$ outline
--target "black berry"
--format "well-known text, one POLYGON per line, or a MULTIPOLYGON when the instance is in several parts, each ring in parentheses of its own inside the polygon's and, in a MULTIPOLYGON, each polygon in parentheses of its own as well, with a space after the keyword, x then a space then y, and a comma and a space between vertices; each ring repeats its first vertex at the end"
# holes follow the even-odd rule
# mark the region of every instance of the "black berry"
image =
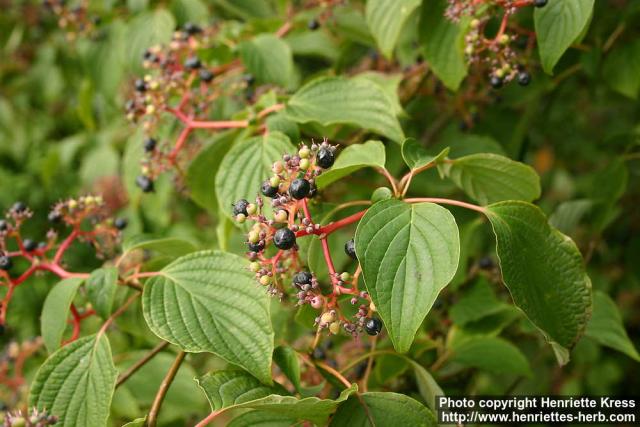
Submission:
POLYGON ((128 222, 126 218, 116 218, 114 222, 114 226, 119 230, 122 230, 126 228, 128 224, 128 222))
POLYGON ((62 215, 58 212, 54 210, 54 211, 49 212, 48 217, 48 221, 55 224, 60 222, 62 218, 62 215))
POLYGON ((534 0, 533 4, 535 5, 533 6, 540 8, 546 6, 548 2, 548 0, 534 0))
POLYGON ((150 138, 146 138, 144 142, 144 151, 148 153, 154 151, 157 145, 157 143, 156 139, 149 137, 150 138))
POLYGON ((261 240, 260 242, 254 243, 249 242, 248 245, 249 251, 254 252, 259 252, 263 250, 265 246, 264 241, 261 240))
POLYGON ((270 182, 271 181, 267 180, 262 183, 261 188, 261 193, 266 197, 272 198, 276 196, 278 192, 278 187, 275 187, 271 186, 270 182))
POLYGON ((327 148, 320 148, 317 154, 316 160, 318 165, 319 166, 324 169, 328 169, 334 164, 335 158, 333 151, 327 148))
POLYGON ((531 76, 528 72, 524 71, 522 71, 518 73, 517 78, 518 84, 522 86, 527 86, 530 84, 531 80, 531 76))
POLYGON ((12 268, 13 264, 11 258, 10 258, 6 256, 0 256, 0 269, 5 271, 9 271, 12 268))
POLYGON ((27 208, 27 205, 23 202, 19 201, 14 203, 11 209, 12 212, 16 213, 20 213, 24 212, 27 208))
POLYGON ((357 260, 355 249, 355 244, 354 239, 349 239, 345 244, 344 249, 346 254, 350 257, 355 260, 357 260))
POLYGON ((308 196, 311 188, 310 184, 308 180, 301 178, 299 178, 294 180, 291 184, 289 188, 289 194, 294 198, 298 200, 303 199, 308 196))
POLYGON ((311 284, 312 278, 312 276, 310 272, 305 271, 301 271, 297 273, 296 273, 293 278, 293 282, 294 284, 299 286, 307 284, 311 284))
POLYGON ((494 264, 492 259, 491 258, 487 256, 482 258, 478 261, 478 266, 482 269, 488 269, 492 268, 494 264))
POLYGON ((313 31, 318 29, 320 26, 320 24, 318 20, 317 19, 313 19, 308 22, 308 28, 313 31))
POLYGON ((201 67, 201 62, 199 58, 197 57, 190 57, 184 62, 184 67, 188 69, 193 70, 197 69, 201 67))
POLYGON ((295 233, 288 228, 281 228, 275 232, 273 239, 274 244, 278 249, 285 250, 291 249, 295 245, 296 241, 295 233))
POLYGON ((255 82, 255 78, 254 76, 250 74, 247 74, 243 76, 243 78, 247 85, 250 86, 254 84, 255 82))
POLYGON ((147 87, 145 81, 142 79, 136 79, 134 83, 135 90, 139 92, 143 92, 146 91, 147 87))
POLYGON ((37 247, 37 242, 34 241, 30 239, 25 239, 23 242, 24 249, 28 252, 30 252, 34 251, 37 247))
POLYGON ((233 207, 232 211, 234 216, 236 216, 240 214, 245 214, 243 215, 248 216, 247 207, 250 203, 245 199, 239 199, 233 206, 233 207))
POLYGON ((206 69, 201 69, 199 72, 199 76, 202 81, 207 83, 211 81, 212 80, 214 76, 212 72, 206 69))
POLYGON ((490 78, 490 84, 494 89, 498 89, 502 87, 503 83, 503 81, 500 77, 493 75, 490 78))
POLYGON ((202 32, 202 29, 197 25, 193 23, 189 22, 186 22, 183 27, 184 31, 190 35, 194 35, 202 32))
POLYGON ((152 180, 148 177, 144 175, 141 175, 136 178, 136 184, 142 191, 146 193, 153 192, 154 190, 154 184, 152 180))
POLYGON ((7 225, 6 221, 2 220, 0 220, 0 232, 5 231, 8 229, 8 225, 7 225))
POLYGON ((381 331, 382 327, 382 323, 379 319, 375 318, 370 318, 365 320, 364 329, 368 335, 374 336, 379 334, 381 331))

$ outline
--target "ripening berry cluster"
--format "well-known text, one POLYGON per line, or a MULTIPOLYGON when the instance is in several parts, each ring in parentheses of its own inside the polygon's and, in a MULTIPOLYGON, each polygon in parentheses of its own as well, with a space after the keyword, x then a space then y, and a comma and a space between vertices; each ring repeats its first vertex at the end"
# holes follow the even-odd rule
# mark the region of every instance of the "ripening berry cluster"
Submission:
POLYGON ((84 0, 70 7, 65 0, 44 0, 42 4, 46 10, 52 13, 56 16, 59 28, 66 30, 66 36, 69 41, 75 40, 78 36, 91 34, 101 22, 100 16, 90 14, 88 8, 89 5, 87 0, 84 0))
POLYGON ((30 412, 26 414, 19 410, 18 411, 8 412, 4 413, 0 411, 0 425, 7 427, 42 427, 54 425, 58 422, 58 418, 45 410, 40 411, 36 408, 32 408, 30 412))
POLYGON ((57 203, 48 214, 48 220, 53 226, 46 234, 46 240, 39 241, 23 236, 21 232, 21 227, 25 221, 34 215, 24 202, 16 202, 8 211, 5 219, 0 219, 0 270, 10 271, 14 264, 10 249, 11 242, 15 240, 14 249, 22 250, 31 256, 45 257, 51 252, 55 250, 58 239, 58 232, 54 227, 62 223, 76 229, 78 240, 89 244, 95 249, 97 257, 102 258, 114 252, 120 240, 120 232, 128 225, 125 218, 111 218, 103 200, 101 196, 88 195, 74 199, 70 199, 57 203))
POLYGON ((527 86, 531 81, 531 75, 525 68, 518 52, 513 46, 523 40, 526 47, 526 39, 519 38, 515 35, 507 33, 507 28, 503 28, 494 38, 486 38, 485 33, 485 28, 488 22, 496 15, 495 11, 498 7, 505 22, 522 7, 528 6, 543 7, 547 4, 547 0, 488 0, 484 2, 470 2, 458 0, 450 0, 444 16, 456 23, 463 17, 471 17, 465 38, 465 56, 468 63, 484 66, 487 70, 490 85, 495 89, 499 89, 505 84, 515 80, 520 86, 527 86))
MULTIPOLYGON (((272 165, 273 175, 262 183, 259 195, 253 204, 244 198, 233 204, 232 212, 238 224, 250 220, 255 222, 246 235, 250 268, 259 284, 265 287, 268 293, 281 299, 293 298, 299 306, 307 304, 320 312, 315 321, 320 330, 326 329, 332 334, 337 334, 342 330, 354 336, 362 329, 373 336, 380 332, 381 322, 370 317, 374 310, 367 292, 357 292, 353 278, 348 272, 335 273, 330 276, 332 290, 331 294, 322 293, 324 288, 314 274, 303 267, 298 251, 297 237, 311 235, 322 235, 322 225, 313 222, 306 203, 316 195, 315 178, 333 165, 336 157, 336 148, 325 139, 321 144, 303 145, 295 155, 286 154, 272 165), (362 303, 354 321, 347 319, 341 312, 336 300, 341 290, 352 295, 350 301, 353 306, 362 303), (266 256, 272 246, 276 248, 271 257, 266 256)), ((345 252, 356 260, 354 243, 352 239, 345 244, 345 252)))

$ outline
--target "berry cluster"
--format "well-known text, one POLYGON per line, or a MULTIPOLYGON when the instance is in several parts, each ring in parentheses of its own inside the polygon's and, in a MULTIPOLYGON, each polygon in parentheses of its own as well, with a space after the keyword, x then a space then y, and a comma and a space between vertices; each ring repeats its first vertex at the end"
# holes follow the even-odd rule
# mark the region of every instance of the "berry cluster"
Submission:
POLYGON ((51 425, 55 425, 58 421, 57 417, 48 413, 47 411, 40 411, 36 408, 34 408, 27 414, 25 414, 21 411, 10 412, 4 413, 0 413, 0 422, 3 427, 43 427, 51 425))
POLYGON ((14 288, 22 283, 37 271, 49 271, 63 278, 74 277, 79 275, 67 271, 61 266, 62 256, 74 241, 82 242, 93 247, 98 258, 104 258, 114 253, 120 242, 121 232, 128 224, 125 218, 112 218, 102 196, 87 195, 79 198, 65 200, 56 204, 48 214, 48 219, 52 226, 46 234, 46 238, 40 241, 24 236, 22 230, 23 223, 34 215, 24 202, 17 202, 6 212, 6 219, 0 219, 0 285, 9 287, 0 305, 0 325, 4 325, 8 306, 12 296, 14 288), (12 274, 18 260, 25 260, 31 265, 20 274, 12 274), (64 224, 72 230, 60 242, 58 228, 64 224))
MULTIPOLYGON (((381 329, 380 320, 370 318, 375 310, 367 293, 359 291, 357 286, 360 269, 353 275, 347 272, 335 272, 327 241, 328 234, 343 226, 355 222, 362 216, 362 212, 340 221, 323 226, 313 221, 308 204, 309 199, 316 195, 315 178, 333 165, 336 155, 336 148, 325 139, 321 144, 302 145, 296 154, 286 154, 272 165, 273 175, 262 183, 260 193, 253 204, 243 198, 233 205, 232 212, 238 223, 244 223, 248 220, 255 221, 247 234, 248 257, 251 261, 250 270, 255 273, 256 279, 269 293, 282 299, 294 298, 299 306, 308 305, 320 312, 315 321, 319 331, 327 329, 330 334, 337 334, 342 330, 354 336, 363 329, 371 335, 377 335, 381 329), (330 290, 320 284, 315 274, 303 268, 298 251, 297 238, 310 235, 318 236, 321 240, 331 282, 330 290), (349 295, 352 306, 361 303, 354 322, 349 320, 341 311, 338 301, 339 295, 349 295), (277 252, 271 257, 265 256, 272 244, 277 252), (270 203, 266 203, 264 198, 271 199, 270 203), (284 285, 290 279, 291 286, 284 285)), ((350 239, 345 245, 345 252, 356 261, 354 241, 350 239)))
POLYGON ((45 8, 56 16, 58 25, 62 29, 66 31, 66 36, 69 41, 75 40, 78 36, 92 34, 101 21, 100 16, 89 14, 89 2, 84 0, 71 7, 67 5, 65 0, 44 0, 42 4, 45 8))
POLYGON ((470 64, 483 65, 487 70, 490 85, 495 89, 501 88, 504 84, 515 80, 522 86, 528 86, 531 80, 531 75, 525 69, 513 44, 522 41, 527 44, 527 37, 522 38, 515 34, 508 33, 508 26, 509 18, 521 8, 527 6, 544 7, 548 0, 475 0, 470 2, 458 0, 449 0, 449 5, 445 13, 445 17, 457 23, 463 16, 472 17, 465 39, 465 57, 470 64), (485 36, 486 25, 494 15, 496 9, 501 9, 503 13, 499 29, 496 35, 490 39, 485 36))

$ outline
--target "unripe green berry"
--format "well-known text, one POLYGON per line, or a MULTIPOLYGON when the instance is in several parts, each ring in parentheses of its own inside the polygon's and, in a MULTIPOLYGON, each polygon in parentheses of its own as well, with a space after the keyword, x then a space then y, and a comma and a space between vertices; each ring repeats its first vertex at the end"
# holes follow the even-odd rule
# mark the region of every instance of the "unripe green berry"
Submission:
POLYGON ((272 176, 269 181, 271 186, 274 187, 278 187, 280 183, 280 178, 277 176, 272 176))
POLYGON ((250 271, 255 272, 259 271, 261 267, 260 263, 256 262, 251 262, 249 266, 250 271))
POLYGON ((471 28, 476 28, 480 25, 480 21, 477 19, 472 19, 470 23, 471 28))
POLYGON ((276 212, 274 216, 274 220, 278 222, 286 222, 288 218, 288 214, 287 211, 283 210, 280 210, 276 212))
POLYGON ((250 243, 257 243, 260 239, 260 237, 258 233, 254 231, 250 231, 248 234, 247 238, 250 243))
POLYGON ((300 160, 299 167, 301 170, 306 170, 310 167, 310 163, 309 159, 305 158, 303 158, 300 160))
POLYGON ((328 324, 334 321, 336 316, 335 317, 335 312, 326 312, 321 315, 320 322, 322 324, 328 324))
POLYGON ((257 212, 257 208, 255 204, 251 203, 247 206, 247 212, 249 215, 253 215, 254 214, 257 212))
POLYGON ((340 276, 340 280, 344 282, 346 282, 350 280, 351 279, 351 275, 347 272, 343 272, 340 276))
POLYGON ((340 322, 334 322, 329 325, 329 329, 330 333, 335 335, 339 333, 340 329, 340 322))
POLYGON ((245 222, 246 218, 247 217, 243 214, 241 213, 237 215, 236 214, 235 220, 236 218, 236 222, 241 223, 241 224, 245 222))
POLYGON ((310 150, 307 146, 303 146, 299 151, 298 153, 301 158, 304 159, 308 158, 310 154, 310 150))
POLYGON ((261 284, 265 286, 270 284, 271 282, 271 277, 267 275, 263 275, 265 276, 260 277, 259 281, 260 283, 261 284))
POLYGON ((510 40, 510 37, 506 34, 502 34, 499 39, 499 43, 503 44, 504 45, 508 44, 510 40))

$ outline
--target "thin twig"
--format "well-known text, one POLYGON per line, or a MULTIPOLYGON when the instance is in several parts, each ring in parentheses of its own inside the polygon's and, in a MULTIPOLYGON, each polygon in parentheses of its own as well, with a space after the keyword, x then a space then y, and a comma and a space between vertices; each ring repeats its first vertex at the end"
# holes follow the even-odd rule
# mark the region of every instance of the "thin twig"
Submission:
POLYGON ((119 376, 116 384, 116 388, 118 387, 126 381, 135 373, 147 363, 160 352, 170 344, 165 341, 163 341, 155 347, 148 353, 142 358, 119 376))
POLYGON ((156 395, 148 416, 147 423, 147 427, 155 427, 157 422, 157 418, 164 399, 186 355, 185 351, 181 351, 178 355, 161 384, 156 395))

